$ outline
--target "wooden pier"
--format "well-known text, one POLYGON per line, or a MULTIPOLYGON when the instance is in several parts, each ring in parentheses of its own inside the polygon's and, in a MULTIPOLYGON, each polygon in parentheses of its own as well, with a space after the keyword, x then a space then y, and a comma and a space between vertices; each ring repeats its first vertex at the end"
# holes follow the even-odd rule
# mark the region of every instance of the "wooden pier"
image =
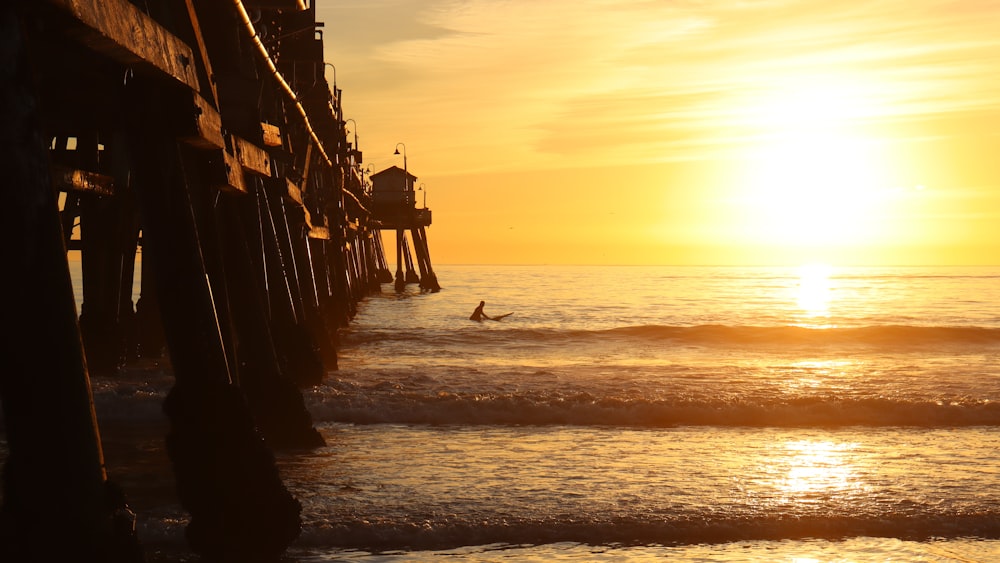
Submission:
POLYGON ((431 223, 432 212, 425 207, 421 209, 416 207, 414 184, 417 177, 407 171, 404 157, 404 170, 394 166, 372 175, 372 211, 379 229, 395 231, 396 237, 397 266, 394 278, 384 275, 383 282, 393 280, 395 289, 400 292, 408 283, 418 283, 422 291, 436 292, 441 289, 432 268, 426 234, 426 229, 431 223), (406 230, 410 230, 411 240, 406 238, 406 230), (414 252, 416 256, 417 269, 414 266, 414 252), (410 248, 409 240, 413 243, 413 254, 410 248))
POLYGON ((142 561, 142 551, 129 524, 125 496, 107 478, 89 383, 91 376, 112 377, 132 360, 168 354, 176 382, 163 406, 171 426, 166 440, 182 507, 191 515, 186 534, 191 549, 211 561, 265 561, 275 559, 300 534, 300 506, 280 480, 271 451, 275 448, 307 448, 322 445, 299 388, 319 383, 337 364, 337 330, 351 321, 359 301, 390 280, 380 236, 381 229, 397 230, 397 290, 412 282, 431 292, 440 289, 431 266, 425 229, 430 223, 430 209, 377 207, 361 167, 362 153, 346 139, 341 91, 325 80, 322 24, 306 0, 9 0, 0 4, 0 168, 4 173, 4 205, 0 215, 3 323, 7 335, 0 358, 0 389, 8 447, 0 525, 0 561, 142 561), (81 250, 84 300, 77 315, 66 249, 81 250), (403 229, 410 229, 420 276, 399 282, 404 262, 415 272, 403 229), (137 250, 141 249, 141 297, 132 303, 137 250))

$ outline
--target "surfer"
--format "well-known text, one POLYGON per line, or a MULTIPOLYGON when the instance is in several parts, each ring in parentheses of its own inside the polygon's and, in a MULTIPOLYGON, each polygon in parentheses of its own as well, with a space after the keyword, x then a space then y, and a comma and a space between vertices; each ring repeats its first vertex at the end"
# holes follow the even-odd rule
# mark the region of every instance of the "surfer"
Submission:
POLYGON ((477 321, 482 321, 484 318, 489 319, 489 317, 484 313, 483 309, 485 305, 485 301, 480 301, 479 305, 476 308, 470 317, 470 320, 477 321))
POLYGON ((490 320, 498 321, 512 314, 512 313, 503 314, 495 317, 491 317, 485 314, 483 310, 485 305, 485 301, 480 301, 479 305, 476 308, 470 317, 470 320, 477 321, 481 321, 485 319, 490 320))

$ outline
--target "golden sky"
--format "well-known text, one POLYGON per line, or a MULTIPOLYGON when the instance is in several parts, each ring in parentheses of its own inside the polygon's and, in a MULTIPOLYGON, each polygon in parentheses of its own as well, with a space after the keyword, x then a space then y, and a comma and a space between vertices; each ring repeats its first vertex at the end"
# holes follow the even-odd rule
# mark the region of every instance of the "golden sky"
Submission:
POLYGON ((821 2, 808 1, 452 0, 315 0, 323 29, 327 60, 334 65, 348 127, 376 171, 403 161, 392 153, 399 141, 405 144, 409 169, 423 186, 435 219, 427 234, 434 263, 785 264, 998 264, 1000 254, 1000 2, 900 0, 821 2))

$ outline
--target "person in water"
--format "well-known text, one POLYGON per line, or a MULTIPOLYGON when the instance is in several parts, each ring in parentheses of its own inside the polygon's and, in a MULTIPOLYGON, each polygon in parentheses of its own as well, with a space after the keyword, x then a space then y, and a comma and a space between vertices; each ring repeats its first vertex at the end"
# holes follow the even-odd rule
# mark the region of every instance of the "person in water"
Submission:
POLYGON ((514 313, 509 313, 501 315, 495 317, 491 317, 485 314, 483 310, 485 303, 484 301, 480 301, 480 304, 476 308, 470 317, 470 320, 479 321, 486 320, 490 320, 499 321, 504 318, 514 313))
POLYGON ((484 313, 483 309, 485 305, 485 301, 480 301, 479 305, 476 308, 470 317, 470 320, 477 321, 481 321, 485 319, 490 319, 490 317, 484 313))

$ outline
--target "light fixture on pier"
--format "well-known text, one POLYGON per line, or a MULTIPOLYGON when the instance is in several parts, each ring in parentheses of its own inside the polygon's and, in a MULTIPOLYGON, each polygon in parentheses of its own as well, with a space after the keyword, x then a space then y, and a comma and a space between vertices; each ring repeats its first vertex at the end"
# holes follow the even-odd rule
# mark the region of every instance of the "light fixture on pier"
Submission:
POLYGON ((357 123, 353 118, 349 118, 344 121, 345 129, 348 122, 354 122, 353 132, 354 142, 353 146, 354 150, 358 150, 357 129, 357 123))
POLYGON ((333 88, 335 92, 336 90, 336 66, 331 63, 325 62, 324 65, 333 68, 333 88))
POLYGON ((408 181, 407 161, 405 144, 401 142, 396 144, 394 155, 398 155, 402 154, 404 163, 404 191, 412 191, 412 185, 408 181), (398 147, 403 146, 403 151, 401 154, 398 147))

